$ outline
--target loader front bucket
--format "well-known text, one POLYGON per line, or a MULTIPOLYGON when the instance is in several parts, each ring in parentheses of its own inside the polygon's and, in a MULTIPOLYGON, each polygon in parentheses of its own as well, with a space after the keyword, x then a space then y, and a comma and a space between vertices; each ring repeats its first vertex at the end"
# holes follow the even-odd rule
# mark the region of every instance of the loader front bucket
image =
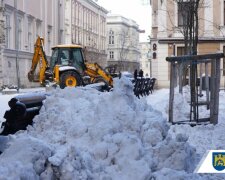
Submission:
POLYGON ((6 121, 2 123, 2 127, 3 131, 0 134, 0 135, 4 135, 13 134, 18 131, 21 130, 25 130, 28 125, 32 125, 34 116, 38 114, 41 108, 43 99, 46 99, 46 94, 37 94, 29 93, 31 94, 21 95, 17 96, 11 99, 8 103, 10 110, 5 111, 4 117, 6 121))

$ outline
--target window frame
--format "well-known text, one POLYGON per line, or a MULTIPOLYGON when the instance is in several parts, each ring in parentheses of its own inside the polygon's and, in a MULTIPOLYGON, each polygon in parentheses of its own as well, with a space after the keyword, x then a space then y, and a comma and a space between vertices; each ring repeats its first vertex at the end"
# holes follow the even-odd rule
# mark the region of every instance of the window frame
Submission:
POLYGON ((52 26, 48 25, 47 30, 47 36, 48 48, 49 54, 51 51, 52 43, 51 45, 52 41, 52 38, 53 40, 52 35, 52 26))
POLYGON ((10 12, 6 12, 5 16, 6 20, 5 18, 6 21, 5 26, 6 24, 5 31, 6 29, 6 34, 5 38, 6 48, 10 48, 11 46, 11 41, 10 43, 11 39, 10 36, 11 38, 11 13, 10 12))
POLYGON ((114 45, 114 32, 115 31, 111 30, 109 32, 109 43, 110 45, 114 45))
POLYGON ((178 27, 182 27, 185 26, 185 21, 187 25, 187 16, 188 16, 186 11, 186 14, 183 8, 183 7, 187 6, 184 4, 188 4, 188 2, 178 2, 177 4, 177 8, 178 20, 177 18, 178 27))
POLYGON ((38 36, 42 36, 42 33, 41 35, 42 31, 42 22, 40 20, 36 20, 36 39, 38 36))
POLYGON ((185 55, 185 47, 183 46, 177 46, 176 48, 177 56, 181 56, 185 55))
POLYGON ((109 51, 109 59, 114 59, 114 51, 109 51))
POLYGON ((32 51, 33 43, 33 38, 32 40, 33 32, 33 19, 29 18, 28 19, 27 25, 28 27, 27 32, 27 36, 28 40, 27 38, 28 46, 28 51, 32 52, 30 51, 32 51))

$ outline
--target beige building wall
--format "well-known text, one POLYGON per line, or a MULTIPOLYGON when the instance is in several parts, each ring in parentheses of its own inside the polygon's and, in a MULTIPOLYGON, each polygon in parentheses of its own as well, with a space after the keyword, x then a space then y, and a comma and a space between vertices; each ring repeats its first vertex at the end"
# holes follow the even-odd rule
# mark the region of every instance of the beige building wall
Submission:
MULTIPOLYGON (((176 2, 172 0, 163 1, 159 0, 151 0, 152 12, 152 21, 151 50, 154 44, 158 45, 157 46, 157 50, 151 52, 156 53, 155 56, 152 60, 155 71, 153 72, 153 76, 157 77, 158 83, 158 87, 169 87, 169 78, 170 70, 168 62, 165 60, 167 56, 177 55, 177 49, 180 47, 184 47, 183 39, 183 35, 180 28, 178 26, 178 7, 176 2)), ((207 54, 212 53, 223 52, 225 44, 225 33, 224 10, 224 0, 204 0, 204 4, 202 6, 199 10, 199 37, 198 54, 207 54)), ((221 63, 222 67, 225 63, 221 63)))
POLYGON ((150 43, 148 42, 141 42, 140 44, 139 42, 140 58, 140 68, 143 70, 145 78, 146 77, 152 77, 152 67, 151 56, 150 52, 151 54, 150 43))

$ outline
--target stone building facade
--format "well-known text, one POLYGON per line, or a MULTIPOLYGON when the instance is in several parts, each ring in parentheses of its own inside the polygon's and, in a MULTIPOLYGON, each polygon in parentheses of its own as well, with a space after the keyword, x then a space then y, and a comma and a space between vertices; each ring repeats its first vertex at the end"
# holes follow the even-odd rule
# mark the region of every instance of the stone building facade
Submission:
POLYGON ((0 82, 0 87, 3 85, 16 85, 22 87, 40 86, 38 83, 31 83, 28 81, 27 74, 29 72, 33 55, 34 46, 37 36, 43 37, 45 41, 44 50, 48 59, 51 55, 51 47, 60 44, 70 43, 81 44, 86 49, 85 54, 88 61, 92 62, 96 62, 102 65, 106 65, 106 44, 105 46, 106 38, 106 17, 107 11, 91 0, 13 0, 1 0, 0 15, 0 34, 0 82))
MULTIPOLYGON (((158 87, 169 87, 169 65, 165 59, 167 56, 178 55, 184 55, 184 47, 183 36, 180 30, 182 26, 182 16, 180 16, 180 10, 178 4, 173 0, 151 0, 152 14, 152 33, 151 38, 152 60, 152 64, 154 68, 153 76, 157 77, 158 87)), ((198 54, 205 54, 221 52, 225 52, 225 0, 204 0, 203 4, 199 10, 199 35, 198 54)), ((223 68, 225 64, 224 60, 220 60, 223 68)), ((221 75, 224 75, 224 71, 221 70, 221 75)))
POLYGON ((86 58, 88 62, 96 62, 104 67, 106 66, 106 56, 107 58, 106 50, 106 18, 108 11, 91 0, 65 0, 65 11, 68 13, 65 13, 65 42, 70 43, 79 44, 85 47, 85 52, 86 58))
POLYGON ((119 15, 114 15, 112 14, 107 16, 107 50, 108 54, 107 57, 108 63, 109 65, 114 64, 112 65, 117 64, 118 66, 118 70, 121 71, 126 71, 133 72, 135 69, 139 69, 140 65, 140 53, 138 45, 139 45, 139 34, 140 32, 138 24, 135 21, 131 20, 119 15))
POLYGON ((2 0, 2 6, 4 10, 3 14, 3 18, 5 30, 4 33, 4 42, 1 47, 0 78, 0 86, 5 85, 19 85, 20 87, 35 86, 40 85, 35 83, 29 83, 27 78, 27 74, 31 66, 32 57, 33 57, 34 46, 37 36, 42 36, 45 40, 44 48, 47 56, 50 56, 51 52, 51 46, 58 44, 63 43, 63 35, 64 27, 63 22, 64 6, 62 0, 29 0, 29 4, 27 0, 2 0))

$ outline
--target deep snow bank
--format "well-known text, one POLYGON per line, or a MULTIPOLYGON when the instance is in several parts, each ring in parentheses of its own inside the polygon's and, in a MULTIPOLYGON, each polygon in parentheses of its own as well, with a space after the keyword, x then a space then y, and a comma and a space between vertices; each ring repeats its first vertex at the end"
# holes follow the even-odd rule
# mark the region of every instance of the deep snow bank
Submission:
MULTIPOLYGON (((176 125, 170 126, 170 130, 168 131, 168 135, 171 135, 174 139, 178 134, 182 134, 187 137, 187 142, 196 149, 196 158, 199 160, 195 160, 198 162, 208 150, 217 150, 224 149, 225 145, 225 135, 224 131, 225 127, 225 92, 220 90, 219 99, 220 99, 219 106, 219 113, 218 124, 216 125, 208 124, 210 125, 200 125, 192 127, 188 125, 176 125)), ((178 89, 175 89, 175 93, 174 106, 175 109, 174 118, 175 121, 187 120, 189 119, 190 107, 188 103, 187 103, 190 98, 190 91, 189 87, 185 87, 183 92, 183 96, 178 93, 178 89)), ((168 107, 169 89, 162 89, 157 91, 151 96, 147 97, 147 102, 162 113, 165 118, 168 118, 168 107)), ((182 172, 178 172, 174 175, 174 171, 170 169, 165 169, 165 168, 157 172, 156 178, 161 179, 168 179, 169 176, 172 180, 175 175, 175 179, 196 179, 196 176, 191 176, 188 174, 184 175, 182 172)), ((225 178, 224 174, 213 174, 211 175, 204 175, 198 178, 209 179, 223 179, 225 178)), ((199 107, 199 113, 200 117, 209 117, 209 111, 205 106, 199 107)), ((203 90, 203 95, 202 99, 206 99, 206 95, 203 90)), ((192 165, 196 167, 195 163, 192 165)), ((201 100, 200 96, 199 99, 201 100)))
POLYGON ((166 179, 171 174, 176 178, 176 171, 179 176, 201 178, 197 175, 191 174, 196 166, 195 149, 189 146, 187 137, 181 134, 176 135, 175 138, 171 138, 168 134, 169 127, 161 112, 154 110, 151 106, 146 103, 145 99, 138 99, 133 95, 131 82, 127 79, 123 77, 119 80, 115 80, 114 85, 115 87, 113 92, 103 93, 83 87, 75 88, 57 89, 51 92, 53 94, 46 99, 39 115, 35 117, 33 127, 30 126, 27 131, 19 132, 15 135, 0 139, 1 142, 0 149, 3 152, 0 157, 0 162, 5 165, 0 167, 0 178, 7 177, 10 179, 17 179, 16 177, 27 179, 54 179, 58 178, 63 179, 87 179, 138 180, 147 180, 157 176, 160 179, 166 179), (9 172, 15 169, 13 176, 9 176, 9 172))
MULTIPOLYGON (((224 149, 225 145, 225 135, 224 131, 225 127, 225 92, 220 90, 219 99, 220 99, 219 106, 219 113, 218 124, 216 125, 208 124, 210 125, 201 125, 192 127, 188 125, 174 125, 170 127, 169 133, 174 137, 180 133, 185 134, 188 138, 189 144, 195 147, 198 154, 202 157, 207 150, 211 150, 224 149)), ((187 103, 190 98, 190 88, 186 86, 183 90, 183 96, 178 93, 178 89, 175 89, 174 108, 174 121, 180 121, 189 119, 190 107, 188 103, 187 103)), ((147 99, 148 104, 152 105, 153 107, 163 113, 164 118, 168 118, 168 107, 169 89, 162 89, 155 92, 151 97, 150 95, 147 99)), ((199 107, 199 117, 209 117, 209 110, 207 110, 206 106, 199 107)), ((203 95, 202 99, 205 99, 206 97, 205 91, 203 91, 203 95)), ((198 98, 201 100, 201 97, 198 98)))
MULTIPOLYGON (((199 126, 191 127, 187 125, 179 125, 171 126, 169 132, 172 136, 176 136, 176 134, 181 133, 185 134, 189 137, 188 141, 192 146, 196 147, 196 150, 198 154, 202 157, 204 153, 208 150, 217 150, 224 149, 225 145, 225 131, 224 133, 225 125, 225 113, 224 115, 225 109, 225 93, 224 91, 220 91, 219 98, 220 99, 219 106, 219 111, 218 124, 216 125, 208 124, 210 125, 203 125, 199 126)), ((202 110, 201 108, 200 115, 208 115, 209 118, 209 113, 205 106, 202 110)))

